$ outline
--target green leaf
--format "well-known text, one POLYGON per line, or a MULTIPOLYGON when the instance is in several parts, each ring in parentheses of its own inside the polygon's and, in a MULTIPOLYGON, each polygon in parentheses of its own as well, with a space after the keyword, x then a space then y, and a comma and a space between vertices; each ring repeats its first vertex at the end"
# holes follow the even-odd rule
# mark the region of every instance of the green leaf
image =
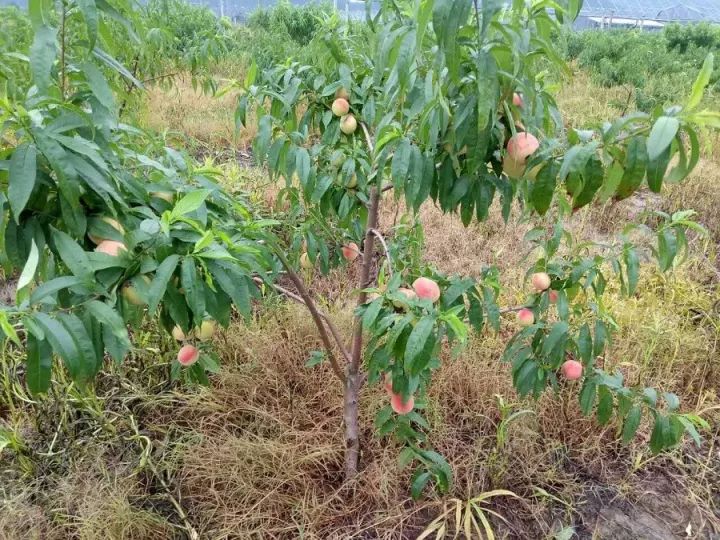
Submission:
POLYGON ((30 253, 20 276, 17 283, 17 290, 19 291, 29 284, 30 284, 34 277, 39 261, 39 254, 37 246, 34 239, 32 239, 30 253))
POLYGON ((636 251, 632 245, 627 245, 623 251, 623 256, 627 272, 627 294, 632 295, 636 290, 639 278, 639 259, 636 251))
MULTIPOLYGON (((85 74, 87 82, 92 93, 103 106, 110 112, 114 112, 115 106, 115 102, 112 89, 102 73, 94 63, 86 62, 82 65, 82 69, 85 74)), ((94 3, 93 0, 80 0, 85 2, 94 3)))
POLYGON ((45 339, 51 344, 53 351, 62 358, 72 379, 78 381, 83 373, 83 366, 81 360, 81 354, 75 341, 65 326, 45 313, 35 313, 31 318, 43 332, 45 339))
POLYGON ((74 342, 79 353, 77 359, 78 374, 72 377, 74 380, 83 381, 88 381, 96 374, 101 364, 101 362, 97 355, 93 342, 87 329, 79 317, 71 313, 61 313, 57 315, 59 321, 67 330, 74 342))
POLYGON ((116 361, 121 361, 130 349, 131 345, 126 326, 119 314, 110 306, 102 302, 93 299, 85 304, 86 308, 103 326, 103 337, 106 349, 116 361))
POLYGON ((642 408, 638 405, 634 405, 629 411, 625 419, 622 432, 622 442, 626 444, 635 436, 641 420, 642 414, 642 408))
POLYGON ((50 344, 45 340, 40 340, 30 332, 27 337, 26 381, 31 394, 36 395, 47 392, 50 386, 51 381, 52 363, 52 350, 50 344))
POLYGON ((410 140, 403 138, 395 149, 391 164, 391 173, 394 185, 397 186, 402 186, 408 173, 410 164, 411 148, 410 140))
POLYGON ((305 368, 311 368, 322 363, 325 360, 326 356, 325 352, 316 350, 311 352, 310 358, 305 362, 305 368))
POLYGON ((171 213, 172 219, 176 219, 198 210, 202 205, 210 194, 210 190, 197 190, 189 193, 179 200, 176 204, 171 213))
POLYGON ((148 313, 153 314, 164 295, 168 284, 174 273, 179 261, 179 256, 174 254, 169 256, 158 266, 151 284, 148 288, 147 295, 148 313))
POLYGON ((8 192, 8 200, 16 223, 20 223, 19 218, 29 199, 36 182, 37 166, 37 150, 35 146, 31 144, 23 143, 16 148, 11 157, 9 167, 8 192))
POLYGON ((424 489, 428 483, 431 478, 431 474, 426 471, 419 474, 413 481, 411 487, 411 495, 414 500, 418 500, 422 495, 424 489))
POLYGON ((702 442, 699 434, 693 423, 684 415, 677 415, 676 417, 683 426, 685 430, 691 437, 697 446, 700 447, 702 442))
POLYGON ((559 165, 554 160, 546 163, 538 173, 535 181, 531 183, 530 200, 534 208, 540 215, 544 215, 549 208, 552 200, 556 185, 557 177, 559 169, 559 165))
POLYGON ((185 292, 187 303, 194 315, 194 320, 196 325, 200 325, 205 315, 206 307, 204 288, 193 257, 185 257, 182 262, 181 269, 181 282, 185 292))
POLYGON ((598 388, 599 401, 598 399, 597 420, 602 426, 608 423, 612 416, 614 403, 612 394, 606 386, 602 385, 598 388))
POLYGON ((662 394, 667 406, 669 411, 674 411, 678 409, 680 405, 680 401, 677 395, 671 392, 666 392, 662 394))
POLYGON ((671 147, 667 147, 657 158, 649 160, 647 170, 647 183, 652 192, 659 193, 661 190, 662 185, 671 157, 671 147))
POLYGON ((98 31, 98 12, 95 0, 77 0, 77 4, 84 17, 87 29, 89 40, 88 50, 92 50, 94 47, 96 42, 98 31))
POLYGON ((78 285, 82 285, 83 281, 82 279, 76 276, 61 276, 63 277, 56 278, 41 284, 30 294, 30 304, 36 304, 44 298, 64 289, 78 285))
POLYGON ((624 168, 624 173, 616 192, 616 197, 621 200, 628 197, 634 193, 641 184, 645 174, 648 161, 647 146, 644 137, 636 136, 631 139, 627 146, 624 168))
POLYGON ((658 158, 663 152, 669 148, 679 129, 680 124, 678 119, 674 117, 661 116, 654 124, 647 141, 647 149, 648 159, 652 161, 658 158))
POLYGON ((369 329, 375 321, 381 309, 383 304, 383 298, 378 298, 369 304, 365 310, 362 319, 363 326, 365 329, 369 329))
POLYGON ((43 24, 36 29, 34 39, 29 53, 31 71, 34 82, 42 94, 46 94, 52 82, 52 68, 57 55, 57 42, 56 38, 57 32, 56 28, 43 24))
POLYGON ((704 91, 710 81, 713 72, 714 56, 712 52, 707 54, 702 67, 693 85, 692 90, 685 109, 689 111, 693 109, 699 105, 702 99, 704 91))
POLYGON ((671 228, 666 228, 658 233, 658 261, 661 271, 665 272, 670 269, 677 254, 677 237, 674 230, 671 228))
POLYGON ((650 440, 650 448, 653 453, 657 454, 668 446, 667 441, 670 430, 670 425, 668 417, 661 414, 656 414, 655 421, 650 440))
POLYGON ((577 341, 578 351, 578 355, 585 365, 589 365, 593 357, 592 354, 592 338, 589 327, 586 322, 580 329, 577 341))
POLYGON ((52 229, 53 238, 57 252, 61 259, 74 275, 82 279, 86 282, 92 280, 93 273, 93 269, 87 254, 80 245, 67 234, 56 229, 52 229))
POLYGON ((603 184, 605 172, 601 160, 593 155, 587 162, 582 174, 583 180, 583 187, 579 192, 574 194, 573 205, 574 210, 580 208, 590 203, 603 184))
POLYGON ((247 318, 250 316, 251 312, 250 298, 248 285, 244 276, 238 271, 233 271, 216 263, 209 263, 208 268, 220 287, 232 300, 238 311, 247 318))
POLYGON ((589 377, 585 382, 581 391, 580 398, 581 411, 586 416, 590 414, 595 403, 597 387, 597 383, 589 377))
POLYGON ((404 356, 404 368, 406 373, 414 373, 413 364, 416 358, 422 353, 429 338, 433 331, 435 323, 435 318, 428 315, 419 320, 411 332, 406 345, 404 356))
POLYGON ((569 327, 568 323, 564 321, 559 321, 554 323, 549 333, 543 343, 542 352, 543 356, 548 357, 552 356, 555 357, 564 353, 564 345, 567 338, 569 327))

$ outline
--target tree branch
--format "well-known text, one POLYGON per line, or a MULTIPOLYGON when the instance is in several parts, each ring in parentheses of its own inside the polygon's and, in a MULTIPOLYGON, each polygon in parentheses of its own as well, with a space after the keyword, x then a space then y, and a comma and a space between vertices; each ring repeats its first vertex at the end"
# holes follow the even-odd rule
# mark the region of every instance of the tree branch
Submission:
MULTIPOLYGON (((350 362, 350 354, 347 350, 342 342, 342 339, 337 329, 327 314, 319 310, 318 313, 323 320, 327 325, 338 347, 348 363, 350 362)), ((274 283, 270 285, 279 293, 307 307, 305 300, 300 296, 289 290, 274 283)), ((256 283, 261 284, 265 283, 260 277, 253 278, 256 283)))
POLYGON ((313 301, 306 289, 302 280, 293 269, 284 255, 278 248, 275 248, 275 252, 287 272, 288 276, 297 288, 301 297, 311 314, 327 352, 333 371, 344 384, 346 378, 334 354, 332 345, 322 318, 313 301))
POLYGON ((383 247, 386 257, 389 272, 392 277, 393 272, 391 259, 388 247, 382 234, 378 230, 373 228, 368 231, 373 234, 379 241, 383 247))

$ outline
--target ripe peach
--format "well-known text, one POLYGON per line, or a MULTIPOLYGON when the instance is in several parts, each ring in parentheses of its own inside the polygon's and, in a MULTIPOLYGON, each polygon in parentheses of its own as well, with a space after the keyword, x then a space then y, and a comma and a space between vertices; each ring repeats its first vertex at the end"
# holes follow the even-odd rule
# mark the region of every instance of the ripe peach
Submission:
POLYGON ((110 240, 102 240, 95 249, 96 252, 103 253, 113 256, 118 256, 121 251, 127 251, 127 248, 123 242, 116 241, 110 240))
POLYGON ((528 157, 534 153, 539 147, 539 142, 537 138, 526 132, 520 132, 511 137, 507 144, 507 152, 503 160, 503 170, 510 178, 517 178, 523 175, 528 157))
POLYGON ((534 322, 534 314, 530 309, 524 308, 519 310, 517 314, 517 319, 520 325, 526 327, 532 325, 534 322))
POLYGON ((420 276, 413 284, 413 289, 419 298, 429 299, 433 302, 436 302, 440 297, 440 290, 437 284, 434 280, 420 276))
POLYGON ((554 290, 550 290, 548 293, 550 303, 553 304, 557 303, 558 297, 559 297, 559 293, 558 292, 554 290))
MULTIPOLYGON (((109 225, 119 232, 122 235, 124 235, 125 231, 123 226, 116 220, 107 216, 105 216, 100 219, 109 225)), ((88 236, 94 244, 98 245, 107 239, 88 234, 88 236)))
POLYGON ((342 247, 342 254, 346 261, 352 262, 358 257, 359 253, 359 247, 355 242, 351 242, 342 247))
POLYGON ((551 278, 546 272, 542 272, 532 274, 531 280, 532 286, 539 292, 547 290, 550 286, 551 282, 551 278))
POLYGON ((216 322, 213 320, 204 320, 201 324, 200 328, 196 330, 196 335, 200 341, 206 341, 212 338, 215 333, 216 329, 216 322))
POLYGON ((512 102, 514 106, 519 108, 523 108, 524 103, 523 99, 521 95, 517 93, 513 93, 513 98, 512 102))
POLYGON ((357 128, 357 122, 355 118, 352 114, 348 114, 343 116, 340 123, 340 129, 344 134, 349 135, 353 134, 357 128))
POLYGON ((564 377, 569 380, 575 380, 579 379, 582 375, 583 367, 581 363, 575 360, 567 360, 562 364, 561 368, 561 372, 564 377))
POLYGON ((413 410, 414 406, 414 397, 410 396, 407 401, 403 401, 403 396, 400 394, 392 393, 391 391, 390 396, 391 396, 390 401, 392 409, 395 413, 403 415, 407 414, 413 410))
POLYGON ((187 367, 193 364, 198 360, 199 356, 199 350, 195 346, 191 345, 185 345, 179 349, 177 357, 178 362, 183 366, 187 367))
POLYGON ((334 115, 340 117, 347 115, 349 111, 350 107, 349 102, 344 98, 338 98, 334 100, 331 109, 334 115))

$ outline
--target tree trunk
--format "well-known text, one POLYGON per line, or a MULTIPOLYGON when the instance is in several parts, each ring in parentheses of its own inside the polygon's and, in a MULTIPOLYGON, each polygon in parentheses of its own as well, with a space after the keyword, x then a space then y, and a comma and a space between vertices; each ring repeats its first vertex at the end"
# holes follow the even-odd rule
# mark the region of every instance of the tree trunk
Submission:
MULTIPOLYGON (((360 451, 358 405, 361 382, 360 369, 362 355, 363 335, 362 322, 359 317, 355 317, 351 359, 347 373, 344 391, 344 414, 346 447, 345 462, 345 478, 350 479, 357 475, 360 451)), ((371 275, 375 236, 372 231, 377 228, 381 191, 378 187, 373 187, 371 193, 367 227, 364 241, 362 265, 359 286, 361 291, 358 300, 358 305, 364 304, 367 299, 367 294, 363 290, 371 285, 371 275)))

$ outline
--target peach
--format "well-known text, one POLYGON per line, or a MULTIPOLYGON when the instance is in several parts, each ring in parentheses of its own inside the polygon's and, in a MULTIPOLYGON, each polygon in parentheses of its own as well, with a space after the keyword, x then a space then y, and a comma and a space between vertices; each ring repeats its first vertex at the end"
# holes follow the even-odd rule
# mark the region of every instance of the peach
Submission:
POLYGON ((403 395, 390 392, 390 403, 392 408, 395 413, 403 415, 407 414, 413 410, 414 406, 414 397, 410 396, 407 401, 403 401, 403 395))
POLYGON ((520 325, 526 327, 532 325, 534 322, 534 314, 530 309, 524 308, 519 310, 517 314, 517 319, 520 325))
POLYGON ((548 293, 549 301, 552 304, 556 304, 559 296, 558 292, 554 290, 550 290, 548 293))
MULTIPOLYGON (((406 288, 398 288, 397 293, 403 296, 409 300, 412 300, 418 297, 414 290, 406 288)), ((394 306, 398 308, 406 308, 408 307, 407 303, 400 300, 393 301, 394 306)))
POLYGON ((523 99, 521 95, 517 93, 513 93, 513 98, 512 102, 514 106, 519 108, 523 108, 524 104, 524 103, 523 99))
POLYGON ((214 336, 216 329, 216 322, 213 320, 204 320, 201 324, 199 329, 197 329, 196 334, 200 341, 206 341, 210 339, 214 336))
POLYGON ((413 284, 413 289, 419 298, 428 299, 435 303, 440 297, 440 291, 439 287, 435 281, 431 279, 423 277, 419 277, 413 284))
POLYGON ((179 351, 177 357, 178 362, 183 366, 187 367, 193 364, 198 360, 199 356, 199 350, 195 346, 191 345, 184 345, 179 351))
POLYGON ((355 118, 352 114, 348 114, 343 116, 340 123, 340 129, 344 134, 349 135, 353 134, 357 128, 357 122, 355 118))
POLYGON ((567 360, 562 364, 561 368, 561 372, 564 377, 568 380, 575 380, 579 379, 582 375, 583 367, 581 363, 575 360, 567 360))
POLYGON ((532 274, 531 280, 532 286, 539 292, 547 290, 550 286, 551 282, 551 278, 546 272, 542 272, 532 274))
POLYGON ((335 96, 335 98, 338 98, 343 99, 347 101, 349 100, 350 96, 349 92, 343 87, 341 87, 336 91, 335 96))
MULTIPOLYGON (((146 303, 139 294, 136 288, 130 282, 126 282, 122 289, 122 293, 126 300, 131 304, 138 306, 144 305, 146 303)), ((146 284, 150 284, 150 279, 145 275, 140 276, 146 284)))
POLYGON ((178 341, 184 341, 189 338, 192 337, 192 332, 187 336, 179 325, 175 325, 171 333, 174 339, 178 341))
POLYGON ((331 109, 334 115, 340 117, 347 115, 350 109, 349 102, 344 98, 340 97, 335 99, 331 107, 331 109))
POLYGON ((528 157, 534 153, 539 147, 539 142, 537 138, 526 132, 520 132, 510 138, 507 144, 507 151, 503 161, 503 170, 510 178, 519 178, 524 174, 528 157))
POLYGON ((357 187, 357 175, 353 174, 351 178, 346 185, 347 188, 350 189, 357 187))
MULTIPOLYGON (((100 219, 109 225, 119 232, 122 235, 124 235, 125 231, 123 226, 116 220, 107 216, 105 216, 100 219)), ((98 245, 107 239, 88 234, 88 236, 94 244, 98 245)))
POLYGON ((127 251, 127 248, 123 242, 116 241, 110 240, 102 240, 95 249, 96 252, 103 253, 113 256, 118 256, 121 251, 127 251))
POLYGON ((342 254, 345 260, 349 262, 353 262, 357 258, 359 254, 359 248, 357 244, 353 242, 351 242, 342 247, 342 254))

